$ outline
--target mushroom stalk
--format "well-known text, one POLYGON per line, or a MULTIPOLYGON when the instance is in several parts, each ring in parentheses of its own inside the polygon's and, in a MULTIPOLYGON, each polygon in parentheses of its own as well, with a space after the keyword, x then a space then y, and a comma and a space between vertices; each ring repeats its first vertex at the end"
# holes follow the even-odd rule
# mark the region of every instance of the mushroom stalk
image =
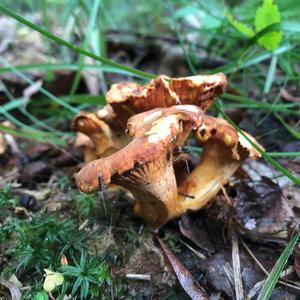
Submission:
POLYGON ((240 165, 242 161, 232 158, 231 149, 224 149, 224 146, 212 141, 207 143, 201 157, 201 161, 199 165, 195 167, 195 168, 188 177, 178 188, 179 195, 178 196, 178 204, 180 205, 180 209, 176 213, 182 214, 188 210, 197 210, 206 205, 228 181, 240 165))
MULTIPOLYGON (((204 116, 204 123, 196 130, 196 136, 203 147, 203 151, 200 162, 188 177, 178 188, 179 193, 178 200, 178 206, 181 208, 176 212, 178 216, 189 210, 197 210, 204 206, 216 195, 223 185, 225 185, 233 174, 247 157, 255 158, 260 157, 260 153, 253 148, 251 144, 228 123, 224 120, 208 116, 204 116)), ((245 134, 255 142, 251 136, 246 133, 245 134)))

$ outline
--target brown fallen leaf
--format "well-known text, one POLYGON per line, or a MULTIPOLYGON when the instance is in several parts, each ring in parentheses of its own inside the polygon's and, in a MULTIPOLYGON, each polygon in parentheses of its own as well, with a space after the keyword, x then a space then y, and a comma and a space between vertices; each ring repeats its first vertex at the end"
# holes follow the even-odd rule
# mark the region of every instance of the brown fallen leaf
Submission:
POLYGON ((192 276, 188 270, 186 268, 177 258, 170 250, 164 242, 158 237, 156 237, 159 243, 168 259, 171 264, 176 275, 182 287, 189 296, 194 300, 207 300, 210 298, 209 297, 206 293, 200 286, 196 286, 196 285, 192 276))
POLYGON ((192 218, 187 214, 185 214, 185 216, 184 214, 179 222, 179 227, 181 232, 184 236, 190 240, 201 249, 205 251, 210 254, 215 252, 215 248, 213 244, 210 239, 209 234, 204 227, 202 223, 201 226, 198 225, 198 220, 192 220, 192 218))
POLYGON ((253 186, 242 183, 237 184, 235 187, 237 191, 237 197, 235 197, 234 210, 234 218, 237 223, 243 227, 242 232, 244 231, 247 236, 265 241, 283 241, 287 238, 289 229, 293 227, 291 226, 295 221, 295 215, 286 200, 282 195, 282 191, 279 186, 266 177, 262 177, 262 180, 258 182, 253 186))

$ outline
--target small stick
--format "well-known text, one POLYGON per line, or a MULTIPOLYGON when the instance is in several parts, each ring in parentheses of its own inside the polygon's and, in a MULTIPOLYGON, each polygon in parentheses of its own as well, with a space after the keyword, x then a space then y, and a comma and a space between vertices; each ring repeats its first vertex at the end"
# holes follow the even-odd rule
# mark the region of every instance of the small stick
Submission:
POLYGON ((179 241, 184 245, 190 250, 199 258, 202 260, 206 259, 207 257, 201 253, 197 251, 193 248, 187 243, 181 240, 179 241))
POLYGON ((126 274, 126 278, 131 279, 141 280, 150 281, 151 279, 151 275, 147 274, 140 274, 128 273, 130 274, 126 274))
POLYGON ((187 198, 195 199, 195 196, 186 194, 181 192, 178 192, 178 194, 187 198))
POLYGON ((107 215, 106 203, 107 199, 107 192, 105 183, 102 175, 99 175, 98 178, 99 189, 98 190, 100 198, 102 201, 104 209, 105 215, 107 215))
POLYGON ((233 271, 235 287, 235 291, 236 299, 239 300, 243 300, 244 298, 243 286, 242 282, 241 271, 240 261, 239 248, 239 240, 236 234, 234 234, 232 240, 232 259, 233 271))

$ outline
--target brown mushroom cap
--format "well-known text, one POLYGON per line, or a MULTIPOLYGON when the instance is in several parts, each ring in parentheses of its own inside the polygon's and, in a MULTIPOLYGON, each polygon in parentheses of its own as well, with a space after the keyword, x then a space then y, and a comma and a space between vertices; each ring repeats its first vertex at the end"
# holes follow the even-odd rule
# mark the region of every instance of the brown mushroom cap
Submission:
POLYGON ((135 212, 141 216, 152 226, 157 227, 165 223, 169 218, 169 213, 177 209, 177 189, 173 166, 173 154, 174 148, 182 144, 194 127, 198 127, 202 121, 202 110, 196 106, 188 105, 180 105, 167 108, 154 109, 134 116, 128 120, 128 130, 133 139, 129 144, 117 152, 105 158, 93 161, 85 166, 79 173, 77 177, 77 183, 80 190, 87 193, 97 190, 99 185, 98 180, 98 176, 102 177, 103 181, 107 184, 111 182, 122 186, 128 189, 136 199, 135 212))
MULTIPOLYGON (((203 151, 200 162, 188 177, 178 188, 180 194, 178 198, 178 205, 181 207, 179 215, 183 213, 189 209, 193 210, 197 210, 204 206, 214 197, 224 184, 228 182, 230 178, 236 170, 247 157, 256 158, 260 157, 260 153, 239 133, 225 120, 208 116, 204 116, 204 122, 198 129, 196 133, 197 138, 203 146, 203 151)), ((256 142, 254 138, 244 132, 244 133, 263 150, 263 147, 256 142)))
POLYGON ((85 160, 87 162, 100 157, 106 156, 120 149, 130 141, 127 135, 123 134, 117 134, 111 129, 107 123, 100 119, 98 117, 96 113, 92 113, 80 112, 74 119, 72 125, 73 130, 79 133, 83 133, 86 137, 90 139, 90 142, 85 141, 85 145, 81 143, 82 137, 81 135, 77 136, 75 144, 76 145, 82 144, 81 146, 85 146, 85 160))
POLYGON ((148 84, 143 86, 136 83, 122 83, 114 84, 106 95, 107 103, 109 103, 96 113, 85 113, 83 112, 76 116, 73 122, 73 130, 86 134, 93 141, 93 148, 89 147, 84 147, 85 155, 85 161, 87 162, 94 158, 104 157, 120 149, 131 141, 126 134, 124 134, 127 122, 130 117, 137 113, 148 111, 156 108, 169 107, 178 104, 187 104, 196 105, 205 111, 213 103, 215 96, 223 92, 227 84, 226 77, 222 72, 217 74, 204 76, 199 75, 190 77, 176 78, 171 79, 165 76, 160 76, 153 80, 148 84))
POLYGON ((147 111, 159 107, 169 107, 178 104, 186 105, 187 104, 199 106, 205 112, 212 104, 216 96, 224 92, 227 84, 226 78, 223 73, 216 73, 218 74, 204 76, 200 75, 196 76, 177 78, 172 79, 165 76, 160 76, 154 79, 147 85, 141 85, 134 83, 123 82, 112 85, 106 96, 107 103, 112 106, 115 113, 125 119, 136 113, 147 111))

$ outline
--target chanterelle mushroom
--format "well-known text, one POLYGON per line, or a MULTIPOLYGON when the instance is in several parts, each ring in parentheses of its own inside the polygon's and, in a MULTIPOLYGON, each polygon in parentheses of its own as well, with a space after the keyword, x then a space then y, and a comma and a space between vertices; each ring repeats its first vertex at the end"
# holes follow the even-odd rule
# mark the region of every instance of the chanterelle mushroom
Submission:
POLYGON ((101 176, 103 181, 107 184, 111 182, 122 186, 129 190, 133 195, 136 201, 135 208, 135 212, 146 220, 147 223, 154 227, 158 227, 164 224, 177 210, 177 189, 173 166, 173 153, 175 148, 182 145, 185 141, 192 129, 198 127, 202 122, 203 114, 201 109, 192 105, 178 105, 167 108, 159 108, 135 115, 128 120, 128 127, 129 135, 133 136, 133 140, 126 146, 117 152, 105 158, 93 161, 86 165, 79 173, 77 177, 77 183, 80 190, 87 193, 97 190, 98 186, 98 176, 101 176))
MULTIPOLYGON (((208 116, 204 116, 204 122, 197 130, 196 135, 203 147, 203 151, 200 163, 192 172, 188 177, 178 188, 179 193, 178 204, 181 208, 181 214, 189 209, 196 210, 204 206, 215 196, 222 186, 228 182, 230 178, 236 170, 247 157, 256 158, 260 157, 260 153, 252 147, 252 145, 225 120, 208 116)), ((250 135, 244 132, 245 135, 263 149, 250 135)))
POLYGON ((120 149, 124 146, 129 143, 130 140, 128 136, 124 134, 124 128, 122 134, 118 131, 114 130, 104 121, 100 119, 96 113, 81 112, 74 118, 72 126, 77 133, 75 145, 84 147, 84 151, 85 161, 88 162, 100 157, 103 157, 111 154, 120 149), (85 134, 84 138, 82 134, 85 134))
MULTIPOLYGON (((160 107, 169 107, 178 104, 188 104, 197 105, 205 112, 213 102, 215 97, 223 92, 227 84, 226 77, 222 72, 217 74, 204 76, 200 75, 180 78, 169 78, 165 76, 159 76, 146 85, 140 85, 136 83, 131 83, 125 82, 112 85, 106 96, 107 105, 96 113, 89 113, 83 112, 76 116, 73 121, 73 130, 86 134, 92 141, 84 146, 85 160, 87 162, 97 158, 104 157, 124 147, 130 140, 124 133, 128 119, 135 114, 147 111, 160 107)), ((81 145, 81 140, 76 143, 81 145)))
POLYGON ((129 117, 136 113, 142 112, 159 107, 169 107, 178 104, 189 104, 198 106, 205 112, 212 104, 216 96, 223 93, 227 85, 227 81, 225 75, 222 73, 218 73, 213 75, 200 75, 188 77, 176 78, 169 78, 165 76, 159 76, 146 85, 141 85, 134 83, 121 82, 113 85, 106 96, 107 103, 112 106, 117 115, 121 115, 121 111, 124 117, 127 113, 128 118, 129 117))

